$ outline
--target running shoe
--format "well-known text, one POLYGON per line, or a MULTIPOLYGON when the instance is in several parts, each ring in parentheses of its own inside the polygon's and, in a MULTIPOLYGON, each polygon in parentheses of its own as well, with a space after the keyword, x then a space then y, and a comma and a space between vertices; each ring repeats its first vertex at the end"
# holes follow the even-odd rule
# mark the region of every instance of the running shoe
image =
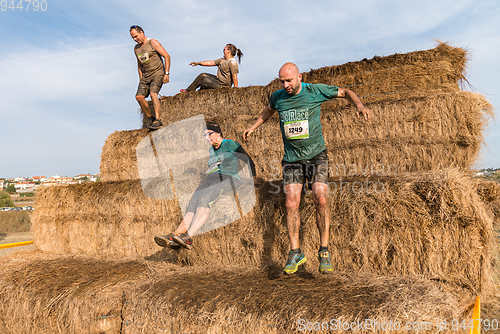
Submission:
POLYGON ((330 253, 327 249, 322 251, 318 252, 318 259, 320 263, 319 267, 319 271, 321 274, 325 274, 332 273, 333 271, 333 267, 331 262, 330 253))
POLYGON ((181 246, 175 242, 172 238, 173 237, 173 233, 171 233, 167 235, 159 235, 155 236, 154 241, 155 239, 156 244, 160 246, 161 247, 167 247, 167 246, 173 249, 179 249, 181 246))
POLYGON ((304 264, 305 263, 307 259, 303 253, 302 250, 300 253, 296 253, 290 250, 287 262, 283 270, 283 272, 290 275, 295 273, 300 265, 304 264))
POLYGON ((175 235, 172 236, 173 241, 177 243, 179 245, 187 249, 191 249, 193 244, 192 239, 189 235, 188 233, 181 233, 179 236, 175 235))
POLYGON ((156 130, 159 129, 162 125, 162 124, 161 120, 157 119, 155 119, 155 122, 154 120, 149 128, 152 130, 156 130))

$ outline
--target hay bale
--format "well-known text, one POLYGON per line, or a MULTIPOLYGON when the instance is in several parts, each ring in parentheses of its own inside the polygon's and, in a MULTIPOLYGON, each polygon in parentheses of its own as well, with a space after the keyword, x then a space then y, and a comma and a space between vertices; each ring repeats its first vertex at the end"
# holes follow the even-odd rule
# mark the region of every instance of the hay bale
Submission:
MULTIPOLYGON (((493 218, 476 191, 475 183, 467 176, 455 170, 422 174, 406 174, 395 177, 382 176, 335 178, 330 179, 330 207, 331 213, 330 246, 334 267, 343 271, 377 275, 416 275, 437 280, 452 281, 478 293, 491 286, 494 246, 493 218)), ((280 182, 271 182, 256 189, 257 205, 250 213, 233 223, 195 237, 195 249, 191 251, 160 249, 153 241, 154 235, 173 232, 183 217, 176 202, 172 200, 157 200, 148 198, 143 194, 139 181, 124 181, 45 188, 40 192, 32 230, 36 247, 46 252, 62 254, 85 254, 97 257, 106 257, 112 255, 155 259, 198 266, 209 265, 250 265, 258 267, 275 266, 282 267, 289 246, 285 217, 284 200, 280 182)), ((316 251, 319 246, 315 223, 314 204, 308 194, 301 204, 301 243, 312 267, 317 267, 316 251)), ((221 200, 214 205, 207 224, 213 224, 226 213, 227 207, 221 200)))
MULTIPOLYGON (((496 264, 500 263, 500 239, 500 183, 480 178, 475 179, 478 193, 488 209, 495 218, 496 244, 497 251, 496 264)), ((500 265, 497 265, 496 272, 496 278, 497 288, 493 291, 492 295, 485 299, 482 306, 482 319, 500 319, 500 265)))
MULTIPOLYGON (((459 91, 459 83, 464 81, 465 66, 467 59, 467 52, 460 48, 454 48, 441 42, 435 49, 413 52, 405 54, 397 54, 385 57, 375 57, 371 59, 318 69, 303 74, 304 82, 332 84, 352 89, 367 102, 376 102, 390 100, 398 100, 411 97, 419 97, 441 93, 459 91)), ((213 117, 218 116, 222 113, 236 111, 236 114, 247 114, 258 115, 267 104, 269 96, 276 90, 281 89, 279 82, 276 78, 266 86, 253 86, 241 88, 232 88, 213 90, 207 90, 180 94, 161 98, 161 118, 164 124, 171 124, 187 117, 203 114, 213 117)))
MULTIPOLYGON (((482 133, 488 120, 492 115, 492 106, 479 94, 457 91, 457 92, 410 98, 396 101, 386 101, 366 104, 375 112, 375 118, 369 123, 356 119, 354 109, 344 102, 332 100, 322 104, 322 124, 329 157, 331 176, 362 175, 373 174, 372 169, 384 168, 386 174, 394 175, 401 172, 434 171, 452 167, 468 170, 477 160, 480 148, 484 142, 482 133)), ((281 178, 281 161, 283 154, 283 145, 276 115, 265 124, 257 129, 248 143, 242 143, 241 134, 257 117, 242 110, 226 109, 217 116, 226 137, 241 142, 245 149, 255 161, 258 176, 266 181, 281 178)), ((101 164, 101 176, 104 181, 133 180, 139 177, 135 150, 139 141, 146 136, 145 130, 116 132, 109 137, 103 149, 101 164)), ((182 150, 181 154, 190 154, 182 150)))
MULTIPOLYGON (((180 333, 291 333, 315 323, 333 325, 332 319, 344 323, 363 323, 367 320, 379 323, 380 329, 355 330, 359 333, 386 333, 381 324, 399 323, 402 329, 396 332, 417 333, 415 326, 409 331, 404 330, 407 323, 426 328, 418 333, 436 333, 438 323, 447 322, 448 327, 439 333, 457 333, 451 326, 451 321, 469 321, 474 294, 460 286, 428 280, 417 276, 397 276, 378 277, 354 274, 325 276, 303 270, 293 277, 284 277, 272 269, 265 270, 246 267, 193 268, 143 260, 129 261, 110 259, 105 261, 78 257, 56 257, 34 252, 21 259, 9 258, 0 260, 3 271, 0 281, 0 327, 1 333, 52 333, 56 332, 83 333, 149 333, 170 331, 180 333)), ((338 330, 343 334, 350 331, 338 330)))
POLYGON ((38 252, 32 252, 16 259, 15 254, 8 258, 1 258, 2 273, 0 280, 0 309, 2 314, 0 318, 0 332, 7 333, 120 333, 121 318, 105 317, 120 312, 122 308, 123 286, 133 277, 140 275, 145 267, 145 263, 129 262, 107 262, 81 258, 77 260, 52 256, 38 252))
POLYGON ((481 198, 489 208, 495 217, 497 227, 500 228, 500 183, 480 178, 475 179, 477 191, 481 198))
MULTIPOLYGON (((429 171, 452 167, 467 169, 474 163, 483 140, 481 133, 487 115, 492 115, 491 106, 479 95, 460 92, 460 84, 465 82, 465 66, 468 56, 465 50, 440 43, 435 49, 393 55, 312 70, 303 74, 304 82, 332 84, 353 89, 375 113, 375 120, 368 124, 355 120, 353 108, 344 101, 329 101, 323 105, 323 127, 326 141, 331 151, 330 161, 334 166, 363 165, 392 165, 397 162, 398 171, 429 171)), ((255 86, 191 92, 161 98, 161 120, 166 125, 173 124, 187 118, 203 114, 208 119, 216 119, 221 125, 227 138, 240 141, 243 130, 252 124, 267 103, 272 92, 281 88, 277 79, 265 86, 255 86)), ((116 132, 109 137, 103 148, 101 163, 101 176, 103 181, 136 180, 138 176, 135 149, 138 142, 147 135, 147 130, 116 132)), ((283 147, 276 116, 264 126, 258 129, 252 139, 245 147, 256 160, 261 177, 268 180, 281 160, 283 147)))
MULTIPOLYGON (((417 92, 431 92, 425 95, 432 95, 437 90, 444 92, 455 91, 466 82, 465 72, 468 54, 464 49, 452 47, 444 43, 439 43, 434 49, 412 52, 404 54, 396 54, 384 57, 376 57, 355 62, 350 62, 342 65, 320 68, 303 74, 304 82, 335 84, 345 87, 355 87, 355 91, 360 91, 358 95, 373 98, 378 95, 391 95, 389 99, 400 99, 409 96, 422 96, 420 95, 411 95, 417 92)), ((386 99, 387 97, 377 97, 386 99)))
POLYGON ((138 256, 137 249, 151 249, 150 240, 146 236, 151 237, 151 231, 146 230, 158 224, 163 227, 163 219, 170 219, 169 226, 179 222, 176 217, 180 217, 181 213, 177 203, 172 200, 159 200, 148 198, 143 194, 140 182, 136 181, 112 182, 42 188, 37 196, 37 208, 34 220, 38 222, 37 226, 33 231, 34 242, 39 244, 41 249, 48 252, 63 253, 67 252, 91 254, 102 253, 104 249, 107 254, 118 254, 126 256, 138 256))
POLYGON ((101 158, 100 169, 101 177, 102 181, 133 180, 139 179, 137 164, 137 158, 135 153, 135 149, 140 141, 148 134, 149 130, 145 129, 140 130, 124 131, 116 131, 108 137, 103 147, 101 158))

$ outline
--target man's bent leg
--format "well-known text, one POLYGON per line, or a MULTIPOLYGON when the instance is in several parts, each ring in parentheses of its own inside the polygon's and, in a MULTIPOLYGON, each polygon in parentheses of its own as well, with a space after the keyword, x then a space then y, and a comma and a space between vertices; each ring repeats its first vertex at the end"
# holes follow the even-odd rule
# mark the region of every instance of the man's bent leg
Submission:
POLYGON ((294 184, 289 184, 284 187, 285 196, 286 196, 285 202, 285 206, 287 211, 287 226, 289 235, 290 245, 290 249, 294 250, 300 248, 299 236, 300 222, 299 206, 300 202, 302 188, 302 184, 296 183, 292 183, 294 184))
POLYGON ((150 94, 154 109, 155 117, 160 120, 160 109, 161 107, 160 102, 158 97, 159 91, 160 91, 163 84, 163 73, 159 74, 157 74, 152 77, 150 84, 150 94))
POLYGON ((283 270, 284 273, 289 275, 293 274, 297 271, 299 266, 305 263, 308 260, 300 249, 299 235, 300 223, 299 207, 301 194, 303 185, 299 183, 294 183, 285 185, 284 190, 286 198, 285 200, 285 204, 287 212, 287 225, 290 243, 290 249, 287 261, 283 270))
POLYGON ((181 222, 177 228, 174 232, 174 234, 178 235, 182 233, 186 233, 188 230, 192 222, 194 215, 194 214, 195 213, 191 212, 186 213, 186 214, 181 222))
POLYGON ((173 234, 171 234, 168 236, 172 243, 176 244, 177 246, 181 246, 188 249, 192 249, 192 240, 188 233, 187 234, 188 229, 192 224, 193 218, 195 215, 193 212, 189 211, 184 217, 181 223, 173 234))
POLYGON ((148 103, 145 98, 150 95, 150 79, 148 79, 143 76, 140 80, 137 91, 135 95, 138 102, 143 111, 145 112, 148 117, 150 117, 153 115, 150 110, 148 103))
POLYGON ((299 266, 305 263, 307 259, 300 248, 299 234, 300 226, 300 221, 299 208, 302 189, 305 181, 303 166, 301 163, 289 163, 283 160, 282 162, 283 168, 283 179, 285 198, 285 205, 287 212, 287 222, 290 244, 290 249, 285 267, 284 267, 283 272, 287 274, 292 274, 296 272, 299 266))
POLYGON ((208 218, 210 209, 205 207, 198 207, 195 214, 192 222, 187 233, 191 236, 192 236, 201 228, 208 218))
POLYGON ((151 96, 151 101, 152 99, 155 115, 155 117, 158 119, 160 119, 160 111, 161 105, 158 96, 158 94, 156 93, 151 92, 150 94, 151 96))
POLYGON ((173 241, 185 248, 191 249, 193 245, 193 241, 191 237, 195 234, 198 229, 204 224, 208 217, 209 213, 209 208, 198 207, 195 213, 188 230, 186 232, 178 234, 174 234, 172 237, 173 241))
POLYGON ((143 111, 145 112, 148 117, 151 117, 152 115, 151 111, 150 111, 148 102, 146 100, 145 96, 141 95, 137 95, 136 98, 136 99, 138 102, 143 111))
POLYGON ((320 182, 316 182, 312 184, 312 197, 315 204, 316 210, 316 221, 318 229, 320 236, 320 245, 324 247, 328 246, 329 237, 330 215, 330 211, 328 203, 328 185, 324 183, 320 182))
POLYGON ((318 229, 320 236, 320 248, 318 252, 318 259, 320 263, 319 268, 319 272, 322 274, 327 274, 333 272, 333 267, 329 250, 328 249, 330 218, 330 212, 328 202, 328 184, 320 182, 316 182, 312 184, 312 195, 316 210, 316 220, 318 229))

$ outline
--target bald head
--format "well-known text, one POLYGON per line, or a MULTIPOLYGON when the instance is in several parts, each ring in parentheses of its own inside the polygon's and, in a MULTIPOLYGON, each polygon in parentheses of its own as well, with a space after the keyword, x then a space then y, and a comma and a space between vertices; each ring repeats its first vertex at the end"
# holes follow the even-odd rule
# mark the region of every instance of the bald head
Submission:
POLYGON ((279 79, 286 93, 290 95, 295 95, 299 93, 301 89, 302 85, 301 84, 302 76, 299 71, 298 67, 293 63, 287 62, 280 68, 279 73, 279 79))
POLYGON ((282 66, 279 71, 279 75, 283 72, 288 72, 293 75, 296 75, 300 74, 298 67, 293 63, 289 62, 288 62, 283 65, 282 66))

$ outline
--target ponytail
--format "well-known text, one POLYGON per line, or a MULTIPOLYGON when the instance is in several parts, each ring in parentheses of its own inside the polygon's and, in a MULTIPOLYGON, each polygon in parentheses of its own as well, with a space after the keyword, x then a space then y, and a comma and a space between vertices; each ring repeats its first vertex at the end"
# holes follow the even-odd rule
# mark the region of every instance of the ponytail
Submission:
POLYGON ((238 63, 242 64, 241 63, 241 59, 243 56, 243 55, 242 51, 233 44, 227 44, 227 46, 229 49, 233 57, 235 57, 235 55, 238 59, 238 63))

